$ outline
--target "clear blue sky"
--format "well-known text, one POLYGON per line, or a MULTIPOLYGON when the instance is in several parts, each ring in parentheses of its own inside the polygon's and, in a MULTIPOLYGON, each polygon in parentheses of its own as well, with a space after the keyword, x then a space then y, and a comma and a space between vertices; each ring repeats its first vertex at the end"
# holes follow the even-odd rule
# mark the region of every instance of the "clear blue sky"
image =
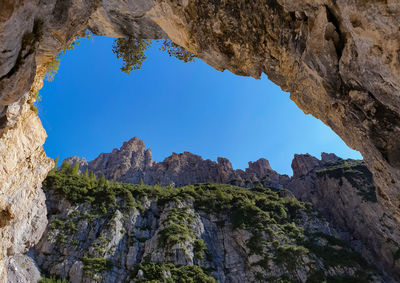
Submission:
POLYGON ((342 157, 349 158, 362 158, 359 153, 348 148, 337 135, 321 122, 310 115, 305 115, 289 98, 289 94, 282 92, 280 88, 272 83, 264 75, 261 80, 236 76, 228 71, 218 72, 198 59, 195 63, 184 63, 159 50, 156 42, 147 53, 147 59, 140 70, 127 75, 120 71, 121 63, 112 52, 112 38, 95 37, 82 40, 78 47, 62 56, 59 70, 53 82, 46 82, 41 92, 42 101, 38 103, 39 115, 49 136, 44 147, 47 154, 53 158, 60 154, 60 160, 75 155, 91 160, 102 152, 109 152, 134 136, 144 140, 147 147, 152 149, 154 160, 161 161, 173 152, 189 151, 200 155, 205 159, 215 160, 219 156, 230 158, 234 168, 246 168, 248 161, 254 161, 262 157, 266 158, 270 161, 272 168, 280 173, 293 174, 290 166, 294 153, 309 153, 319 158, 321 152, 333 152, 342 157))

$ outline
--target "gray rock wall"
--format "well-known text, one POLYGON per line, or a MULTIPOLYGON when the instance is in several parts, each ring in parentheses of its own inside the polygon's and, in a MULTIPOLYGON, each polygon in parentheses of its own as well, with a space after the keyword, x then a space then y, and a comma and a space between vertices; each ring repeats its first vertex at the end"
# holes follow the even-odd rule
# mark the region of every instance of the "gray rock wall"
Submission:
POLYGON ((145 184, 153 185, 157 184, 179 186, 200 183, 227 183, 249 188, 260 185, 277 190, 284 194, 283 188, 289 189, 299 200, 311 202, 319 212, 323 214, 333 226, 344 232, 343 239, 362 254, 368 261, 377 265, 382 270, 395 275, 400 268, 400 260, 396 260, 396 254, 400 245, 400 234, 397 228, 395 219, 388 215, 386 209, 378 202, 377 191, 371 173, 362 161, 352 160, 344 160, 333 154, 322 153, 320 160, 308 154, 295 155, 292 162, 293 176, 281 175, 273 170, 266 159, 260 159, 255 162, 249 162, 249 168, 242 170, 234 170, 228 159, 218 157, 218 162, 203 160, 200 156, 187 152, 180 154, 175 153, 158 163, 144 158, 151 149, 145 149, 144 141, 134 138, 122 145, 120 150, 114 149, 112 153, 101 154, 93 161, 87 162, 83 159, 76 157, 66 159, 72 165, 79 161, 82 171, 87 168, 112 180, 134 183, 138 183, 141 178, 145 184))
MULTIPOLYGON (((69 279, 72 283, 87 282, 133 282, 142 278, 144 266, 150 263, 161 264, 171 264, 176 267, 183 266, 198 266, 220 282, 267 282, 285 278, 300 282, 305 282, 314 276, 350 277, 354 279, 364 272, 368 273, 371 282, 391 282, 390 277, 384 277, 365 266, 361 259, 354 257, 354 252, 340 242, 341 232, 335 229, 324 219, 311 209, 301 209, 292 215, 293 221, 283 220, 279 223, 271 222, 265 230, 258 230, 256 223, 236 227, 234 212, 226 211, 214 212, 212 206, 205 203, 203 208, 199 208, 198 200, 194 199, 157 200, 144 197, 135 200, 142 205, 142 209, 112 209, 105 213, 98 212, 93 204, 71 204, 56 191, 48 191, 47 202, 49 209, 49 224, 39 244, 35 246, 35 258, 42 271, 47 274, 69 279), (108 261, 110 268, 97 269, 91 265, 87 258, 108 261), (330 259, 329 252, 321 252, 325 249, 331 253, 339 251, 343 258, 336 256, 335 260, 330 259), (302 251, 303 242, 311 244, 306 253, 302 251), (204 243, 204 248, 199 251, 196 246, 200 240, 204 243)), ((170 277, 169 271, 165 268, 164 278, 170 277)), ((271 217, 275 213, 272 207, 269 211, 271 217)), ((265 221, 270 216, 262 216, 260 220, 265 221)), ((283 197, 283 204, 291 199, 283 197)), ((271 194, 276 201, 277 194, 271 194)))

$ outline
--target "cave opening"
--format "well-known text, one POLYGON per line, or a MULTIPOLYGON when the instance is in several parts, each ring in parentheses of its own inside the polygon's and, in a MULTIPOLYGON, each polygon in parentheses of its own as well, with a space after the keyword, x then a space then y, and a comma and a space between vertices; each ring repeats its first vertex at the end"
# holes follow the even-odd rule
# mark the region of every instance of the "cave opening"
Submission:
POLYGON ((234 168, 244 169, 248 162, 264 158, 269 160, 273 169, 280 173, 292 175, 291 163, 294 153, 309 153, 319 158, 322 152, 332 152, 343 158, 361 159, 361 155, 348 147, 331 129, 310 115, 305 115, 289 98, 289 94, 284 92, 264 75, 259 81, 252 78, 237 76, 228 71, 221 72, 217 71, 197 58, 193 62, 185 63, 171 56, 161 50, 162 40, 153 40, 149 49, 145 51, 147 58, 140 69, 128 74, 121 72, 122 61, 112 52, 114 38, 97 37, 81 38, 73 50, 67 50, 60 57, 59 69, 50 82, 45 80, 44 88, 40 90, 41 100, 34 104, 38 107, 40 117, 48 135, 44 148, 48 156, 54 158, 59 155, 61 160, 74 155, 91 160, 103 152, 110 152, 132 137, 136 136, 145 141, 147 147, 152 149, 154 161, 161 161, 172 153, 188 151, 200 155, 205 159, 217 160, 220 156, 228 158, 232 163, 234 168))
MULTIPOLYGON (((176 255, 194 251, 188 265, 199 268, 219 265, 219 258, 206 258, 221 251, 227 259, 245 260, 245 265, 229 262, 220 269, 224 278, 280 279, 277 276, 258 272, 260 266, 268 273, 271 260, 279 267, 279 277, 296 281, 369 281, 393 282, 399 279, 399 180, 397 143, 388 140, 396 140, 398 101, 398 10, 393 3, 364 3, 365 1, 310 3, 262 0, 251 5, 245 1, 29 1, 8 5, 1 14, 0 278, 10 278, 25 270, 16 267, 18 258, 35 245, 40 257, 50 255, 49 262, 62 265, 62 278, 74 277, 76 283, 85 276, 93 275, 93 281, 121 282, 137 270, 138 280, 147 274, 145 268, 139 272, 134 263, 124 269, 133 248, 158 242, 147 253, 137 252, 143 263, 166 247, 164 255, 170 255, 169 236, 177 236, 172 228, 180 224, 187 247, 175 249, 176 255), (184 64, 158 51, 160 42, 154 41, 142 69, 127 76, 120 72, 121 62, 111 52, 113 39, 96 37, 61 56, 61 67, 53 82, 40 89, 47 60, 87 27, 99 36, 170 39, 199 55, 209 65, 221 70, 226 68, 236 74, 257 77, 264 71, 273 82, 290 92, 291 98, 305 113, 310 113, 328 125, 352 147, 361 151, 366 160, 341 160, 327 153, 319 159, 306 155, 294 156, 293 178, 270 171, 268 162, 249 162, 249 170, 233 170, 228 161, 217 156, 229 157, 235 168, 245 168, 248 161, 264 157, 271 161, 271 166, 280 173, 289 173, 293 153, 310 153, 318 158, 321 151, 334 152, 341 157, 359 158, 359 153, 351 152, 337 136, 319 121, 305 115, 264 75, 260 81, 237 77, 228 72, 216 72, 198 60, 193 64, 184 64), (77 155, 91 160, 101 152, 109 152, 136 135, 154 150, 154 159, 158 162, 173 152, 189 151, 216 161, 193 173, 189 165, 176 176, 144 158, 140 160, 143 169, 127 157, 125 162, 109 162, 110 158, 100 159, 100 169, 108 169, 115 165, 112 174, 124 171, 124 177, 138 177, 130 184, 129 180, 110 177, 109 171, 81 167, 79 163, 55 170, 51 158, 77 155), (251 252, 233 257, 226 254, 228 242, 236 243, 234 237, 222 243, 214 253, 206 250, 224 237, 209 237, 192 232, 191 210, 213 231, 236 223, 233 228, 225 227, 235 238, 238 230, 246 230, 242 235, 254 235, 242 241, 238 250, 251 252), (64 257, 65 251, 83 251, 78 240, 84 239, 88 250, 71 260, 64 257), (98 249, 107 239, 101 236, 116 235, 121 245, 98 249), (114 231, 102 233, 98 215, 110 224, 114 231), (147 225, 132 225, 132 219, 142 213, 147 225), (55 253, 48 253, 46 240, 54 241, 55 253), (369 270, 357 253, 379 271, 369 270), (124 279, 109 280, 117 269, 124 279), (205 210, 212 213, 207 222, 202 220, 205 210), (34 94, 44 99, 32 106, 34 94), (250 277, 241 278, 242 270, 250 270, 250 277), (328 223, 313 224, 323 215, 328 223), (41 120, 50 137, 42 150, 46 137, 41 120), (151 235, 165 235, 160 242, 151 235), (169 208, 185 208, 170 214, 169 208), (362 20, 359 24, 353 20, 355 15, 362 20), (253 257, 256 248, 262 257, 253 257), (217 175, 199 173, 217 171, 217 175), (96 274, 82 274, 94 269, 96 274)), ((172 264, 182 266, 180 259, 172 264)))

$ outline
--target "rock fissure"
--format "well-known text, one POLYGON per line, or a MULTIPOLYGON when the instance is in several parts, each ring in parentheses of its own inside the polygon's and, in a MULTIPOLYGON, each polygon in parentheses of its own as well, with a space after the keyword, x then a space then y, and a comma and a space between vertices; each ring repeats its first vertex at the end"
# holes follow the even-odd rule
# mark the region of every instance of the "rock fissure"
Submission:
POLYGON ((0 211, 0 228, 4 227, 5 226, 9 225, 10 222, 12 218, 9 208, 8 207, 0 211))

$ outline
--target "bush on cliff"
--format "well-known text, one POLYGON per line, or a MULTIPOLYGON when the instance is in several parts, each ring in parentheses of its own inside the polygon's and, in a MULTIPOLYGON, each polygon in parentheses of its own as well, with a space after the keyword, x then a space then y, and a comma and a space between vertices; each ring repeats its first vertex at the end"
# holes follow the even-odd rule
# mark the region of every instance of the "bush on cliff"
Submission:
MULTIPOLYGON (((361 258, 347 248, 343 243, 329 239, 323 235, 319 235, 305 231, 304 220, 314 216, 310 204, 301 202, 291 197, 280 197, 277 193, 265 188, 247 189, 225 184, 200 184, 181 187, 177 188, 123 183, 103 180, 103 177, 96 179, 91 172, 89 179, 85 173, 74 175, 66 168, 58 171, 51 171, 43 184, 44 190, 62 194, 74 205, 78 205, 82 203, 91 203, 91 213, 96 213, 96 218, 106 218, 117 209, 125 213, 132 209, 138 209, 141 213, 145 213, 144 200, 150 200, 157 203, 160 208, 171 203, 186 203, 197 212, 218 215, 218 219, 225 219, 231 223, 233 229, 248 230, 252 234, 246 243, 250 255, 257 254, 262 258, 254 264, 268 270, 271 261, 275 264, 283 267, 287 270, 294 270, 303 264, 303 258, 314 259, 318 257, 319 261, 323 263, 325 268, 341 266, 348 266, 353 268, 357 266, 365 267, 361 258), (319 244, 328 241, 326 245, 319 244)), ((188 213, 186 207, 170 209, 167 219, 162 223, 165 227, 159 233, 159 246, 167 248, 179 243, 193 240, 193 251, 197 259, 204 260, 207 248, 201 240, 196 238, 189 226, 192 222, 193 213, 188 213)), ((167 266, 154 264, 141 266, 147 280, 152 280, 167 266)), ((190 273, 198 267, 171 267, 170 271, 173 276, 186 276, 183 271, 190 273)), ((368 273, 363 271, 358 275, 352 279, 365 279, 368 273)), ((314 277, 325 280, 326 276, 316 272, 314 277)), ((311 271, 318 271, 320 267, 315 267, 314 263, 310 263, 311 271)), ((60 227, 67 225, 53 222, 60 227)), ((221 226, 226 225, 223 220, 221 226)), ((199 282, 212 282, 210 281, 195 281, 199 282)))

